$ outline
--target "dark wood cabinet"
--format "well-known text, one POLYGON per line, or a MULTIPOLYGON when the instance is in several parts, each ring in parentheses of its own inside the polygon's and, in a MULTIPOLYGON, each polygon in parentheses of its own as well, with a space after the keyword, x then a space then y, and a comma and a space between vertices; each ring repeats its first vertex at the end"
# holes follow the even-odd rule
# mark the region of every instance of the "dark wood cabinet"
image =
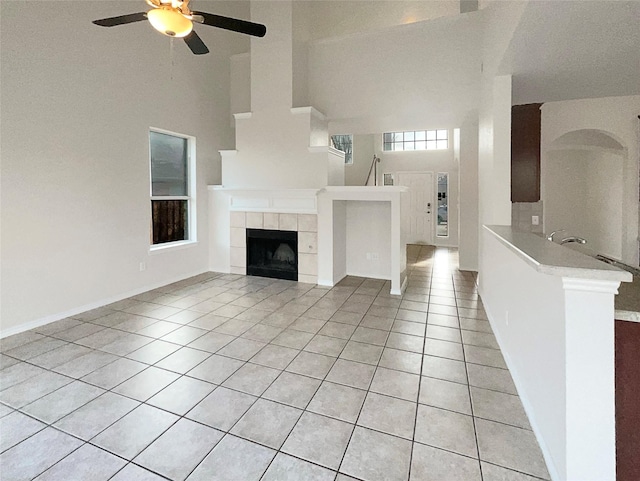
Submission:
POLYGON ((542 104, 528 104, 512 106, 511 135, 511 202, 536 202, 540 200, 540 152, 541 118, 540 108, 542 104))
POLYGON ((615 383, 616 423, 617 481, 635 481, 640 480, 640 331, 640 323, 616 320, 615 325, 615 383))

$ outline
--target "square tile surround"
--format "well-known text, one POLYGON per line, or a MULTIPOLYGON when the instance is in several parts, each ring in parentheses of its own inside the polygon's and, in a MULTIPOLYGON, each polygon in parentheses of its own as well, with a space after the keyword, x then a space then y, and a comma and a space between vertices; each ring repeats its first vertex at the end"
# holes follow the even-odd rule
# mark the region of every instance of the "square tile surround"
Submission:
POLYGON ((291 231, 298 232, 298 282, 317 284, 318 258, 317 214, 305 214, 270 212, 230 211, 230 265, 232 274, 246 275, 246 229, 261 229, 291 231))

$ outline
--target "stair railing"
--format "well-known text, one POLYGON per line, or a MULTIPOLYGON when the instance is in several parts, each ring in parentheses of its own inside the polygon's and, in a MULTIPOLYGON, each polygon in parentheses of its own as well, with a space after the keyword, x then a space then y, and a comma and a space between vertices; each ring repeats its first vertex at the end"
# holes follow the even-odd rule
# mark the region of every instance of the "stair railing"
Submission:
POLYGON ((378 186, 377 165, 381 159, 374 154, 373 158, 368 174, 367 178, 364 185, 367 186, 371 177, 372 171, 374 175, 374 186, 378 186))

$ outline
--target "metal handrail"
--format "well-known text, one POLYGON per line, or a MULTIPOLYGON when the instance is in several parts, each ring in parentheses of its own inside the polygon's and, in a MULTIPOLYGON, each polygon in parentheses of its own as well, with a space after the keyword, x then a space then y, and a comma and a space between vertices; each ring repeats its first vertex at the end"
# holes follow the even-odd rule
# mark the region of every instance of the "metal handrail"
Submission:
POLYGON ((364 185, 367 186, 370 178, 371 176, 372 170, 374 173, 374 186, 378 186, 377 171, 377 163, 379 163, 381 159, 374 154, 373 158, 368 174, 367 178, 364 185))

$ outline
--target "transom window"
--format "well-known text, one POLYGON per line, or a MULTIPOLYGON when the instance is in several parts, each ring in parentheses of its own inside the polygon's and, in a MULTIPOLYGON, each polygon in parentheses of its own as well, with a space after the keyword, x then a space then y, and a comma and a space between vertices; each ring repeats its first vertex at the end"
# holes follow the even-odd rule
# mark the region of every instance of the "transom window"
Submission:
POLYGON ((152 222, 151 231, 151 244, 156 245, 182 241, 195 240, 194 204, 195 180, 192 153, 194 149, 195 138, 171 133, 151 130, 149 134, 150 145, 151 195, 152 222))
POLYGON ((332 146, 336 149, 341 151, 345 153, 345 164, 353 164, 353 134, 341 134, 331 136, 331 140, 332 146))
POLYGON ((448 130, 422 130, 418 131, 391 132, 383 134, 383 151, 402 151, 425 150, 439 150, 448 149, 448 130))

